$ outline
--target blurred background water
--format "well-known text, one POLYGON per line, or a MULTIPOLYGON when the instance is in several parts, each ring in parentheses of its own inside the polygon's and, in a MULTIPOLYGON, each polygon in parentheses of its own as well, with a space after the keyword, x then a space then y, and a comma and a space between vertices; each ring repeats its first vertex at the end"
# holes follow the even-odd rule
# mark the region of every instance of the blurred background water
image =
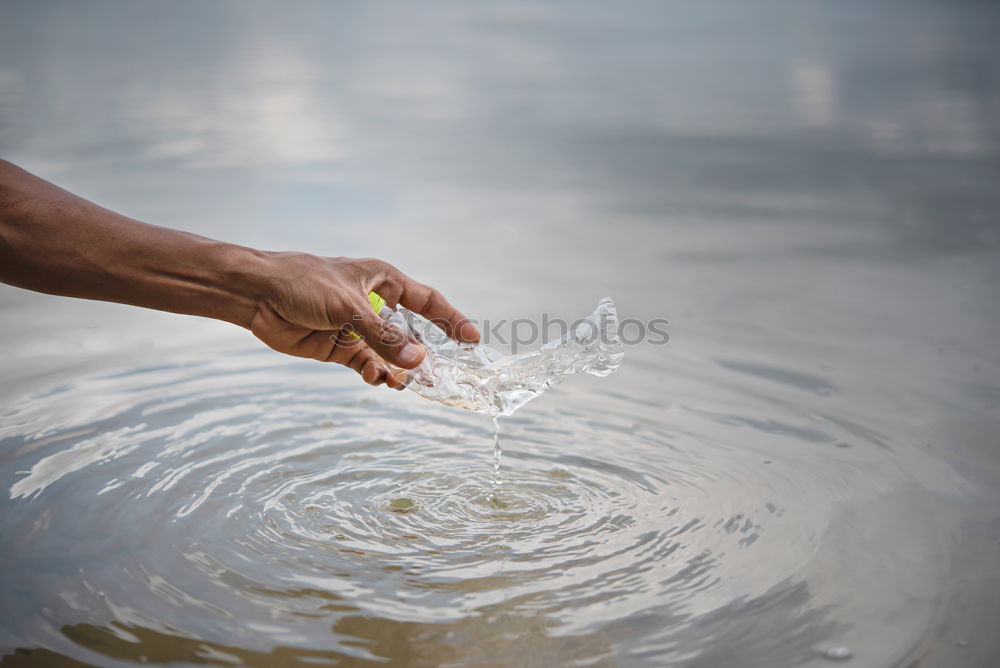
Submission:
POLYGON ((568 381, 504 422, 504 510, 485 503, 493 468, 488 419, 364 385, 349 370, 279 356, 229 324, 1 289, 0 486, 0 665, 435 665, 806 666, 843 660, 862 666, 991 666, 1000 658, 1000 455, 1000 261, 1000 6, 987 2, 459 3, 15 2, 0 7, 0 155, 87 198, 136 218, 261 248, 380 257, 440 289, 476 319, 577 318, 610 294, 624 318, 671 320, 669 345, 631 345, 617 375, 568 381))

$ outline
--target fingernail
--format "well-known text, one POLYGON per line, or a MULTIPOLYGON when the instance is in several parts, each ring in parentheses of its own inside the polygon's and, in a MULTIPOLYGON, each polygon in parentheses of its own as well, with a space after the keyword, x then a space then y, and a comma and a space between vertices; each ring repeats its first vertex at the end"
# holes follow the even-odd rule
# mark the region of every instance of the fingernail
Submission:
POLYGON ((477 328, 470 322, 464 322, 460 329, 460 337, 467 341, 474 342, 479 341, 480 335, 477 328))
POLYGON ((419 344, 409 343, 398 353, 398 359, 401 364, 405 366, 414 366, 419 361, 423 354, 422 348, 419 344))

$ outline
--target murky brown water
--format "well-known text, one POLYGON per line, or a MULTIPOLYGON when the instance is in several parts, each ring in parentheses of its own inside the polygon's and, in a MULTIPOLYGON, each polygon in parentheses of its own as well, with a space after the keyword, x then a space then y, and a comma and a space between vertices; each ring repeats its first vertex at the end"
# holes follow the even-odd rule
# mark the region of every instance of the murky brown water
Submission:
POLYGON ((999 273, 1000 57, 994 45, 998 14, 989 4, 764 3, 712 5, 618 4, 415 6, 229 3, 149 5, 14 2, 0 8, 0 152, 9 159, 129 215, 255 246, 383 257, 439 288, 479 319, 576 317, 610 294, 624 319, 670 318, 669 345, 633 345, 613 377, 571 379, 503 421, 502 505, 490 501, 494 471, 490 419, 364 385, 349 371, 280 356, 225 324, 0 289, 0 424, 0 666, 335 665, 897 666, 991 666, 1000 654, 993 627, 1000 610, 1000 358, 999 273))

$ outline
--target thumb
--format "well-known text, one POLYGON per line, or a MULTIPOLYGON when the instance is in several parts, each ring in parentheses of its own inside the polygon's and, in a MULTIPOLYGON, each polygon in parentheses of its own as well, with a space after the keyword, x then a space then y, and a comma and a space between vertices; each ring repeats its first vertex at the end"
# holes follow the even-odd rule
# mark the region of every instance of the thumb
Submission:
POLYGON ((366 302, 353 317, 353 328, 364 340, 367 345, 386 361, 402 368, 414 368, 420 364, 426 354, 424 348, 400 329, 375 314, 366 302))

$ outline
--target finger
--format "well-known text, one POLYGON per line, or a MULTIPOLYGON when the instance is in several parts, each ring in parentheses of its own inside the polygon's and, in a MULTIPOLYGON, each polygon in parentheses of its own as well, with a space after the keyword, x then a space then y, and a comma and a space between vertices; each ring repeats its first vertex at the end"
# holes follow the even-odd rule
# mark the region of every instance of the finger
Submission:
MULTIPOLYGON (((351 343, 346 345, 338 343, 330 353, 326 361, 335 362, 351 368, 360 373, 364 365, 369 359, 373 359, 375 355, 361 340, 353 339, 351 343)), ((330 340, 336 340, 332 335, 330 340)))
POLYGON ((360 333, 368 347, 384 360, 403 368, 413 368, 419 365, 425 354, 424 348, 409 337, 401 330, 395 326, 390 324, 372 312, 367 304, 355 306, 355 329, 360 333))
POLYGON ((432 321, 436 325, 440 327, 453 339, 475 343, 480 341, 480 334, 474 323, 459 311, 438 291, 431 287, 413 280, 401 272, 398 277, 402 285, 402 290, 397 301, 408 309, 417 313, 432 321))
POLYGON ((386 383, 390 375, 382 361, 362 340, 350 335, 347 331, 313 330, 286 322, 270 309, 266 309, 255 317, 250 329, 269 346, 281 352, 322 361, 341 364, 356 371, 370 385, 380 385, 386 383))
POLYGON ((367 383, 374 386, 386 382, 386 370, 382 364, 373 358, 366 361, 361 369, 360 373, 363 380, 367 383))
POLYGON ((288 352, 299 356, 327 362, 331 361, 341 363, 350 358, 354 351, 340 348, 337 341, 337 333, 327 330, 312 330, 297 340, 288 352))
MULTIPOLYGON (((352 337, 350 347, 340 347, 336 350, 332 351, 326 361, 332 361, 340 363, 356 371, 366 383, 375 386, 385 383, 389 374, 382 361, 363 341, 352 337)), ((331 336, 331 340, 335 340, 336 336, 331 336)))
POLYGON ((388 387, 399 390, 405 389, 406 385, 403 380, 386 368, 386 376, 385 380, 388 387))

